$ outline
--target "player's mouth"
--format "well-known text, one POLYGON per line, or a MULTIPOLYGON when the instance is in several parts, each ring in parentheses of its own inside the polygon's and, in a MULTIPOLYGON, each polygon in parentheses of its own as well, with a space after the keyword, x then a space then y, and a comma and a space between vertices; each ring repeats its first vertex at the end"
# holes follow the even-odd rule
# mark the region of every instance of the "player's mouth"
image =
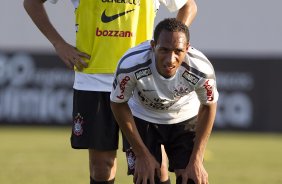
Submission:
POLYGON ((174 73, 176 67, 174 66, 164 66, 164 71, 167 76, 172 76, 174 73))
POLYGON ((165 71, 168 71, 169 72, 175 69, 175 66, 164 66, 165 71))

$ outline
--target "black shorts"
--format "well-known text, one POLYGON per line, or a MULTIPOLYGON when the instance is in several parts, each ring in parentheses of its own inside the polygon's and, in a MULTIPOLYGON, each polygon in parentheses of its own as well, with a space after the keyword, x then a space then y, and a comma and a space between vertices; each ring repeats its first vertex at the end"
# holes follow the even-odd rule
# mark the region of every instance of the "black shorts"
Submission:
MULTIPOLYGON (((197 116, 180 123, 168 125, 151 123, 138 118, 134 117, 135 122, 140 135, 144 143, 159 163, 161 164, 162 160, 161 148, 161 144, 163 144, 168 157, 169 163, 169 171, 174 172, 175 169, 185 169, 188 164, 194 146, 195 130, 195 125, 197 120, 197 116)), ((123 135, 123 149, 126 153, 128 165, 128 174, 134 174, 134 166, 135 156, 130 147, 127 141, 123 135)))
POLYGON ((110 105, 110 92, 81 91, 74 89, 73 102, 73 119, 71 141, 71 146, 76 149, 94 149, 103 151, 118 150, 118 143, 119 129, 111 110, 110 105))

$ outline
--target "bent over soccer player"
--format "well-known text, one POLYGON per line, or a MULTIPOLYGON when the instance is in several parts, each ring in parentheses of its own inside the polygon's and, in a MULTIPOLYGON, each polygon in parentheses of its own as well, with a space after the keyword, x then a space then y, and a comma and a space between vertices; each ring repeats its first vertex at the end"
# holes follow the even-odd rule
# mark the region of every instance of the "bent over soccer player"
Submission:
POLYGON ((188 27, 175 19, 165 19, 157 25, 154 34, 154 40, 144 42, 129 50, 121 59, 115 74, 115 78, 111 95, 111 108, 121 129, 125 135, 135 154, 135 160, 131 163, 134 167, 134 181, 136 184, 159 183, 161 156, 161 144, 163 144, 169 160, 169 170, 176 173, 177 179, 177 184, 185 184, 189 183, 204 184, 208 184, 208 174, 203 165, 204 154, 207 143, 212 130, 216 112, 216 103, 218 99, 218 95, 214 70, 212 65, 206 57, 199 51, 189 46, 189 32, 188 27))

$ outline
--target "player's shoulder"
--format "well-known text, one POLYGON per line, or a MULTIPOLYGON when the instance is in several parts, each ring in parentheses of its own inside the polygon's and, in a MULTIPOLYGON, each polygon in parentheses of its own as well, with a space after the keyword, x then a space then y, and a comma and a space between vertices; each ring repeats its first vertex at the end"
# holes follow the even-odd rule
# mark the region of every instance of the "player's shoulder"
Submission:
POLYGON ((188 65, 193 68, 197 70, 202 73, 206 74, 207 75, 213 75, 214 73, 214 69, 212 64, 206 56, 200 51, 193 47, 189 47, 186 60, 188 61, 188 65))
POLYGON ((133 68, 138 68, 139 65, 140 67, 150 63, 152 50, 151 48, 150 41, 145 41, 136 46, 131 48, 124 54, 120 60, 118 65, 118 69, 133 68))
POLYGON ((170 12, 174 12, 178 10, 184 6, 186 4, 187 0, 158 0, 158 1, 166 6, 170 12))
POLYGON ((49 2, 53 4, 57 3, 59 1, 57 0, 46 0, 49 2))

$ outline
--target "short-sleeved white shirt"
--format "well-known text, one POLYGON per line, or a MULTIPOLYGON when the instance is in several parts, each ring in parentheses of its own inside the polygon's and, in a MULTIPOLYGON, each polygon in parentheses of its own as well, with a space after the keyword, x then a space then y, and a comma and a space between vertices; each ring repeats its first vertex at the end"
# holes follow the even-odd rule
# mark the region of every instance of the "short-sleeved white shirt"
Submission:
POLYGON ((157 72, 154 54, 151 48, 149 40, 129 50, 122 58, 119 63, 115 76, 113 87, 111 94, 111 101, 118 103, 128 102, 129 105, 134 116, 153 123, 162 124, 172 124, 181 122, 191 118, 197 115, 199 106, 201 104, 206 104, 215 103, 218 99, 218 94, 214 70, 212 65, 206 57, 199 51, 191 47, 189 49, 183 62, 173 77, 167 79, 163 77, 157 72))

